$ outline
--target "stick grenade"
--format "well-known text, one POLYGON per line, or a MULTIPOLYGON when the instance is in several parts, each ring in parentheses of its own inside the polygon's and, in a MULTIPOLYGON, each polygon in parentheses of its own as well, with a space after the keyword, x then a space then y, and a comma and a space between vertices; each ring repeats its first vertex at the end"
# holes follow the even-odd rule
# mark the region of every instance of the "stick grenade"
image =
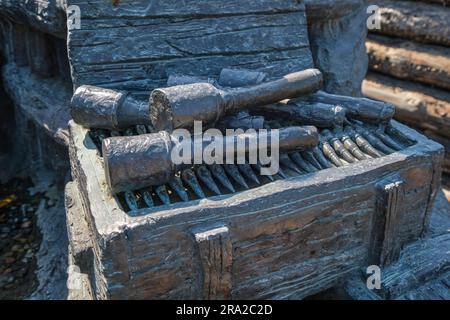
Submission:
POLYGON ((85 127, 92 128, 110 129, 117 130, 125 129, 133 125, 147 125, 151 124, 148 105, 147 103, 135 100, 130 96, 124 93, 93 86, 84 85, 76 89, 71 101, 71 115, 75 122, 85 127))
POLYGON ((322 75, 318 69, 310 69, 289 74, 280 79, 263 83, 258 85, 226 91, 221 90, 208 83, 199 83, 162 88, 153 90, 150 97, 150 116, 153 126, 158 130, 164 130, 171 131, 177 128, 188 128, 193 126, 194 121, 202 121, 207 124, 215 123, 221 117, 226 114, 233 114, 244 109, 275 103, 284 99, 296 97, 314 92, 320 89, 322 85, 322 75))
POLYGON ((307 101, 339 105, 346 109, 347 115, 351 118, 378 124, 379 123, 385 123, 391 120, 395 112, 395 106, 389 103, 362 98, 343 96, 328 93, 321 91, 319 91, 305 98, 307 101))
POLYGON ((287 103, 282 103, 272 104, 254 108, 253 110, 255 114, 260 114, 269 119, 281 119, 294 122, 299 125, 311 125, 322 128, 327 128, 342 127, 345 119, 346 112, 344 108, 334 105, 322 103, 311 103, 299 100, 291 100, 287 103))
MULTIPOLYGON (((105 171, 106 179, 112 193, 140 189, 151 186, 165 184, 171 181, 177 172, 192 165, 194 153, 194 144, 191 140, 191 164, 183 164, 177 165, 172 162, 171 155, 173 148, 180 144, 178 140, 164 131, 131 137, 126 136, 118 137, 111 137, 103 140, 102 148, 105 165, 105 171)), ((318 145, 318 133, 316 127, 306 126, 304 127, 288 127, 279 129, 279 152, 301 151, 310 149, 318 145)), ((259 152, 260 132, 223 136, 224 160, 230 156, 234 159, 236 147, 229 150, 230 146, 236 146, 238 139, 248 139, 248 141, 258 141, 254 144, 245 143, 245 153, 255 151, 259 152)), ((270 151, 272 140, 272 130, 267 132, 267 146, 270 151)), ((210 141, 202 141, 203 149, 211 143, 210 141)))

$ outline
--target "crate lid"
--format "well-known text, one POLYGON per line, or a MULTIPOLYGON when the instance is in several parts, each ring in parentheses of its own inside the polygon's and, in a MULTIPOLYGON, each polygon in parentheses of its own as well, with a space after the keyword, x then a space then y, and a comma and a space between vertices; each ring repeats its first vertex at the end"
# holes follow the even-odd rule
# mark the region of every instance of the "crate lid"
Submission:
POLYGON ((80 28, 69 29, 68 46, 73 79, 75 87, 85 84, 97 85, 119 90, 124 90, 147 97, 149 90, 165 85, 169 74, 183 74, 216 77, 224 67, 256 70, 268 73, 269 78, 280 76, 293 71, 313 67, 313 60, 309 45, 304 1, 278 0, 241 1, 237 0, 179 0, 175 1, 157 0, 92 1, 84 0, 69 0, 67 4, 79 6, 81 18, 80 28))

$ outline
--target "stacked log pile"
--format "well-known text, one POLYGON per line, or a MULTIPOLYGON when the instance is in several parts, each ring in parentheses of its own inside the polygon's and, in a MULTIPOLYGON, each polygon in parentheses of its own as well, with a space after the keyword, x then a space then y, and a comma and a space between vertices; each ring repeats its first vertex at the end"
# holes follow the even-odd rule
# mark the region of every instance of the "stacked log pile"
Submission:
POLYGON ((363 93, 368 97, 393 103, 397 106, 396 119, 422 130, 428 136, 444 145, 446 154, 443 171, 450 174, 450 22, 450 0, 404 1, 380 0, 373 3, 379 6, 380 22, 380 29, 371 30, 366 45, 369 57, 369 72, 363 84, 363 93))

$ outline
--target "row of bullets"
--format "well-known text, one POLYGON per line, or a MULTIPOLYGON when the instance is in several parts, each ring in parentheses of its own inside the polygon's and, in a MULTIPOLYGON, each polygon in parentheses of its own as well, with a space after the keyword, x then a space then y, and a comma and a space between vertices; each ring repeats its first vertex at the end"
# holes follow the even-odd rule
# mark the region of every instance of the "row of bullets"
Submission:
MULTIPOLYGON (((131 191, 125 191, 117 196, 129 211, 135 211, 139 209, 204 198, 215 195, 232 194, 240 190, 244 190, 280 179, 316 172, 320 170, 336 167, 340 167, 363 160, 381 157, 406 148, 406 142, 401 142, 387 134, 381 127, 375 128, 367 128, 361 121, 346 121, 345 126, 320 130, 319 145, 308 151, 286 153, 280 154, 280 167, 278 173, 273 176, 263 176, 259 174, 261 168, 261 164, 227 164, 199 165, 179 171, 168 184, 131 191)), ((124 131, 98 129, 89 131, 100 153, 103 139, 112 136, 131 136, 156 132, 151 125, 136 125, 124 131)), ((279 128, 284 126, 277 121, 267 121, 263 124, 266 129, 279 128)))

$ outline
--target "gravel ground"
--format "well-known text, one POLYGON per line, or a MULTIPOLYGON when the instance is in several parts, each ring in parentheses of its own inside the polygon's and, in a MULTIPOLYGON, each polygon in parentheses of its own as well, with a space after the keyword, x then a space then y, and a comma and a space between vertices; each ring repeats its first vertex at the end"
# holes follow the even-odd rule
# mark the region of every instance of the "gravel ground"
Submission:
POLYGON ((36 222, 35 212, 38 208, 42 195, 38 194, 31 196, 27 190, 32 186, 31 180, 19 180, 17 179, 5 185, 0 185, 0 299, 23 299, 27 297, 36 289, 38 284, 37 277, 35 273, 36 267, 36 255, 40 247, 41 237, 36 222))
POLYGON ((15 179, 7 184, 0 185, 0 299, 67 299, 67 251, 68 247, 63 195, 52 183, 52 179, 43 179, 44 183, 36 186, 29 180, 15 179))

